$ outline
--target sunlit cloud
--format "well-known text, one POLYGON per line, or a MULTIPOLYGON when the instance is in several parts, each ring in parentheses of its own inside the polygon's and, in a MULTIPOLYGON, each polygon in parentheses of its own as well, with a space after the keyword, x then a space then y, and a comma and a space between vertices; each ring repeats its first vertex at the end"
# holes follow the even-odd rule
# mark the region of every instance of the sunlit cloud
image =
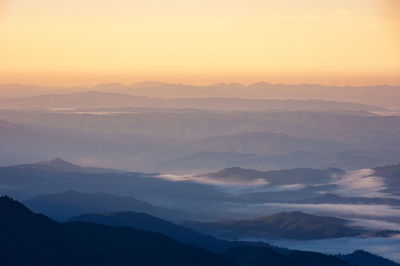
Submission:
POLYGON ((187 181, 192 182, 212 185, 229 187, 233 186, 238 187, 253 187, 264 186, 269 184, 269 182, 264 179, 242 180, 222 180, 204 176, 205 177, 201 177, 193 175, 178 175, 168 174, 164 174, 157 177, 175 182, 182 182, 187 181))
POLYGON ((334 182, 338 187, 336 193, 342 196, 353 197, 371 197, 369 198, 378 197, 394 197, 389 194, 383 192, 386 188, 384 178, 378 176, 374 176, 374 169, 359 169, 361 170, 351 171, 343 175, 337 176, 338 181, 334 182))
POLYGON ((215 186, 224 191, 229 193, 236 194, 258 193, 265 192, 272 192, 295 191, 303 189, 308 185, 302 184, 290 184, 274 186, 271 186, 271 183, 267 180, 262 178, 254 179, 249 180, 244 178, 242 179, 222 179, 214 178, 206 176, 186 175, 162 174, 157 177, 160 178, 175 182, 191 182, 215 186))

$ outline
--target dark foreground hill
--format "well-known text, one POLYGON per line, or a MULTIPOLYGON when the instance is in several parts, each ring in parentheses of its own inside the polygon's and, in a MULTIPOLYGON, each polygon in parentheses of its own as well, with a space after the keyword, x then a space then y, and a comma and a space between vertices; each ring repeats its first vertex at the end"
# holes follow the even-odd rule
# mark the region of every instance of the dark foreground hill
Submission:
POLYGON ((285 252, 281 250, 277 250, 270 247, 243 246, 241 247, 233 248, 227 251, 224 255, 227 258, 237 263, 241 266, 280 266, 285 265, 308 266, 330 266, 337 265, 360 266, 398 266, 399 264, 382 257, 371 254, 362 250, 357 250, 351 254, 345 255, 330 256, 319 253, 294 250, 288 250, 285 252))
POLYGON ((335 257, 313 252, 295 251, 284 253, 277 251, 271 248, 263 247, 248 247, 244 246, 230 249, 224 255, 231 260, 236 262, 241 266, 277 266, 286 265, 309 266, 325 266, 348 265, 347 263, 335 257))
POLYGON ((362 250, 357 250, 351 254, 344 255, 340 255, 336 256, 338 258, 350 264, 350 265, 371 266, 379 265, 380 266, 398 266, 399 264, 393 262, 387 259, 370 253, 362 250))
POLYGON ((63 265, 67 266, 108 265, 116 265, 120 266, 131 265, 155 265, 202 265, 206 266, 211 265, 219 266, 226 265, 235 265, 222 257, 193 246, 186 245, 161 234, 139 230, 133 228, 111 227, 97 224, 83 223, 73 223, 59 224, 44 216, 35 214, 21 204, 7 197, 1 197, 0 202, 0 211, 1 215, 0 224, 0 260, 2 266, 33 265, 47 266, 63 265))
POLYGON ((216 251, 223 251, 234 245, 229 241, 220 240, 211 236, 201 234, 193 230, 155 217, 144 213, 130 212, 118 212, 120 213, 98 214, 84 214, 72 218, 71 221, 80 222, 85 222, 101 224, 111 226, 117 226, 132 227, 143 230, 156 232, 164 234, 179 241, 201 247, 205 249, 216 251))
POLYGON ((243 245, 256 245, 269 246, 266 244, 249 242, 233 241, 221 240, 209 235, 199 233, 194 230, 144 213, 132 212, 117 212, 119 213, 97 214, 83 214, 72 218, 70 221, 81 222, 87 222, 120 227, 132 227, 138 229, 160 233, 164 234, 183 243, 194 245, 210 251, 221 253, 227 251, 229 248, 236 247, 243 245))
MULTIPOLYGON (((231 265, 246 266, 278 265, 283 266, 314 266, 336 266, 347 265, 347 263, 339 258, 318 253, 288 250, 269 246, 262 247, 250 246, 237 247, 229 250, 222 255, 215 254, 193 246, 184 244, 158 233, 144 231, 128 227, 111 227, 98 224, 79 222, 60 224, 42 215, 33 213, 22 204, 7 197, 0 197, 0 261, 2 266, 30 265, 35 266, 78 266, 82 265, 117 266, 133 265, 148 266, 170 266, 194 266, 198 265, 217 266, 231 265)), ((370 254, 377 264, 360 264, 360 266, 381 265, 379 258, 368 253, 368 257, 363 260, 363 253, 359 255, 358 261, 373 261, 369 258, 370 254)))
MULTIPOLYGON (((287 249, 271 246, 265 243, 257 242, 235 241, 222 240, 211 236, 202 234, 190 229, 143 213, 125 212, 120 213, 98 214, 85 214, 75 217, 70 221, 77 221, 90 222, 113 226, 126 226, 144 230, 158 232, 185 243, 190 244, 218 253, 225 253, 225 256, 239 264, 244 266, 249 265, 327 265, 343 265, 338 259, 351 265, 366 266, 393 266, 399 265, 385 258, 360 250, 358 250, 351 254, 335 256, 336 258, 318 253, 312 252, 292 251, 287 249)), ((277 218, 279 216, 270 216, 277 218)))

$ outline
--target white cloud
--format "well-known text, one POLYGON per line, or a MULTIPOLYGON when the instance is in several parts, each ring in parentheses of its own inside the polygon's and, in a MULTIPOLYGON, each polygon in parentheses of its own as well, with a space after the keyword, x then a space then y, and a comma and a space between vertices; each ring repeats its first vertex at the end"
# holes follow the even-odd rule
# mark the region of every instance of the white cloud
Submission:
POLYGON ((269 243, 275 245, 299 250, 320 252, 335 255, 339 253, 344 254, 348 254, 353 252, 358 249, 361 249, 388 258, 397 262, 400 262, 400 239, 396 237, 390 238, 340 238, 334 239, 312 240, 307 241, 285 240, 269 240, 269 243))
POLYGON ((229 187, 233 186, 242 187, 255 187, 268 185, 270 183, 266 180, 261 178, 257 179, 247 180, 231 180, 233 179, 225 180, 217 179, 209 177, 200 177, 193 175, 180 175, 166 174, 165 174, 157 176, 160 178, 169 180, 174 182, 178 182, 189 181, 197 183, 207 184, 219 186, 227 186, 229 187))
POLYGON ((343 175, 335 176, 337 180, 332 183, 338 186, 336 193, 342 196, 353 197, 391 197, 395 197, 387 193, 381 192, 386 189, 384 178, 378 176, 374 176, 375 171, 372 169, 359 169, 361 170, 349 171, 343 175))
POLYGON ((195 175, 182 175, 166 174, 162 174, 157 177, 160 178, 175 182, 183 182, 187 181, 197 183, 211 185, 230 193, 235 194, 257 193, 262 192, 271 192, 290 191, 294 191, 303 189, 307 185, 303 184, 291 184, 275 186, 270 186, 270 182, 262 178, 246 180, 247 179, 218 179, 210 177, 204 176, 200 177, 195 175))

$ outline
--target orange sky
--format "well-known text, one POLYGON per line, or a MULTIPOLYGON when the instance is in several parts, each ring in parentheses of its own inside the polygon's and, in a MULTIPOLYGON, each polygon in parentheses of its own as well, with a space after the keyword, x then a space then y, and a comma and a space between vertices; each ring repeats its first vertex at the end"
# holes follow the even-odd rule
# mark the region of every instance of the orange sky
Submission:
POLYGON ((400 85, 400 0, 196 0, 40 0, 0 0, 0 83, 14 82, 59 85, 91 84, 110 81, 126 83, 147 80, 155 80, 201 84, 225 81, 249 83, 264 80, 269 82, 298 83, 350 84, 359 85, 383 83, 400 85))

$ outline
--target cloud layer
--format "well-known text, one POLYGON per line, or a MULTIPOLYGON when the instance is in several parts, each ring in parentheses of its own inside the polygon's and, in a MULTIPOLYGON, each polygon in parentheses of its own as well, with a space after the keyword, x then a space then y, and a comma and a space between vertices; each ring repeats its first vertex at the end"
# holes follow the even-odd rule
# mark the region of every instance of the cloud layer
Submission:
POLYGON ((374 176, 374 169, 359 169, 361 170, 350 171, 343 175, 335 177, 339 180, 334 182, 338 187, 336 193, 342 196, 353 197, 371 197, 369 198, 378 197, 391 197, 391 195, 383 192, 386 188, 384 178, 378 176, 374 176))

